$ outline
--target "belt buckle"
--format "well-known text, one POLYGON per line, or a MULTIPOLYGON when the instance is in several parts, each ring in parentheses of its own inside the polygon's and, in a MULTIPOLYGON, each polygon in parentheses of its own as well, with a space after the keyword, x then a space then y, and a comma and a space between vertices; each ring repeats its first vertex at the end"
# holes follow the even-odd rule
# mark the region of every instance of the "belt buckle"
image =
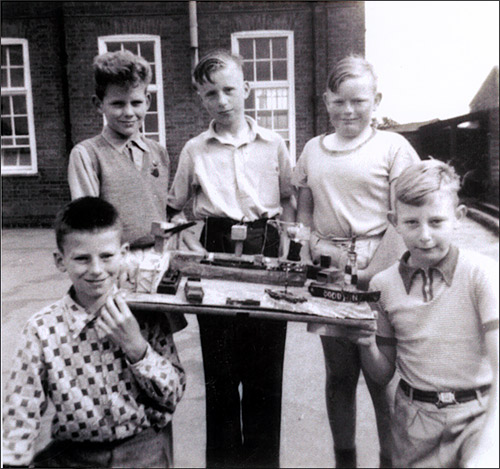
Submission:
POLYGON ((438 392, 438 400, 435 405, 439 408, 458 403, 455 397, 455 393, 452 391, 449 391, 445 392, 438 392))

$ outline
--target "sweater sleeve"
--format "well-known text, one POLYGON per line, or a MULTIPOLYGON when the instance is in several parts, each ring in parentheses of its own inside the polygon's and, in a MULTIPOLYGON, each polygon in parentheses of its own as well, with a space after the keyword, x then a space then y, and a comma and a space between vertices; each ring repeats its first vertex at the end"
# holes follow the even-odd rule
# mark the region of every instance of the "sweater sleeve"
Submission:
POLYGON ((74 199, 85 196, 91 196, 98 197, 100 194, 100 185, 97 168, 97 162, 92 160, 87 150, 83 145, 79 144, 74 147, 70 154, 68 168, 68 182, 70 189, 72 199, 74 199))
POLYGON ((40 341, 32 326, 28 324, 22 331, 20 343, 11 368, 11 373, 6 388, 5 400, 3 408, 3 464, 18 466, 25 466, 31 463, 35 453, 35 441, 40 432, 42 416, 47 408, 48 402, 47 396, 45 391, 46 373, 40 341))
POLYGON ((185 372, 180 362, 173 337, 170 333, 166 333, 159 323, 147 326, 148 344, 146 354, 143 359, 133 364, 128 365, 141 387, 149 397, 169 412, 173 413, 177 404, 181 399, 185 390, 185 372))

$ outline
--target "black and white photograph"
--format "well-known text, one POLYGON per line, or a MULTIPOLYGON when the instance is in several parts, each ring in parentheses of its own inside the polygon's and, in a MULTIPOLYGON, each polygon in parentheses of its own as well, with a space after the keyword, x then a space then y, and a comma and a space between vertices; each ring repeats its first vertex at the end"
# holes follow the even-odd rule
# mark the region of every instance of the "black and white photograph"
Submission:
POLYGON ((1 410, 1 467, 58 468, 499 468, 499 43, 499 2, 493 1, 31 1, 1 0, 1 410))

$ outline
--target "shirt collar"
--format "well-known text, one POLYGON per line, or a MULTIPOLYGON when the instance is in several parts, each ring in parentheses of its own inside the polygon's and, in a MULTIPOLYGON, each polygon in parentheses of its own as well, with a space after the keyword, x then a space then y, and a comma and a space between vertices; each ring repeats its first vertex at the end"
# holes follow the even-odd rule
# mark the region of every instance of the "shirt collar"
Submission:
MULTIPOLYGON (((255 120, 248 116, 244 116, 246 120, 249 125, 250 131, 250 137, 249 141, 254 141, 257 137, 257 136, 267 141, 272 141, 272 131, 263 127, 259 126, 255 120)), ((215 129, 215 120, 212 120, 206 133, 205 138, 206 140, 215 139, 221 142, 220 137, 216 132, 215 129)))
MULTIPOLYGON (((92 322, 97 319, 99 311, 105 302, 105 299, 97 301, 92 305, 86 308, 83 307, 76 302, 74 298, 75 296, 75 291, 72 285, 63 299, 65 309, 68 314, 69 327, 72 335, 72 337, 77 337, 85 328, 88 325, 92 322)), ((114 285, 110 292, 111 294, 115 294, 119 289, 114 285)))
POLYGON ((142 134, 138 130, 134 135, 127 139, 124 139, 120 137, 107 126, 105 126, 101 134, 104 139, 114 148, 121 153, 124 149, 129 143, 133 143, 143 151, 147 151, 148 147, 143 138, 142 134))
MULTIPOLYGON (((458 259, 459 250, 456 246, 451 245, 449 250, 445 257, 435 265, 429 268, 439 272, 448 286, 451 286, 458 259)), ((414 277, 418 272, 423 270, 422 268, 410 266, 408 262, 411 253, 408 250, 402 257, 399 264, 399 272, 404 284, 407 294, 409 294, 414 277)))

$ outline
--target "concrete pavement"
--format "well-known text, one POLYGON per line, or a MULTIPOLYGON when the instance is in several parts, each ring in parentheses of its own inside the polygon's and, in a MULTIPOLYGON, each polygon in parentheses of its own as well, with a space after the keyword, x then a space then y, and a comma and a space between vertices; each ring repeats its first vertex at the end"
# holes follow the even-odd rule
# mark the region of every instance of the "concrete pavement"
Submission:
MULTIPOLYGON (((284 375, 281 460, 282 467, 310 467, 325 468, 334 466, 333 445, 327 419, 324 398, 324 367, 321 346, 318 336, 307 333, 305 324, 289 323, 288 328, 284 375)), ((52 260, 55 241, 51 231, 44 229, 7 229, 2 231, 2 379, 7 377, 19 333, 28 317, 45 305, 61 297, 70 285, 68 279, 56 270, 52 260)), ((174 431, 176 467, 204 467, 205 435, 205 412, 203 372, 197 322, 194 316, 188 315, 188 327, 175 335, 176 344, 187 372, 188 382, 186 393, 174 416, 174 431)), ((358 467, 378 467, 378 444, 373 410, 365 382, 361 377, 357 396, 358 408, 357 427, 358 467)), ((455 244, 477 251, 499 260, 499 238, 471 219, 465 219, 455 234, 455 244)), ((41 447, 48 441, 48 425, 44 425, 44 432, 38 441, 41 447)))

